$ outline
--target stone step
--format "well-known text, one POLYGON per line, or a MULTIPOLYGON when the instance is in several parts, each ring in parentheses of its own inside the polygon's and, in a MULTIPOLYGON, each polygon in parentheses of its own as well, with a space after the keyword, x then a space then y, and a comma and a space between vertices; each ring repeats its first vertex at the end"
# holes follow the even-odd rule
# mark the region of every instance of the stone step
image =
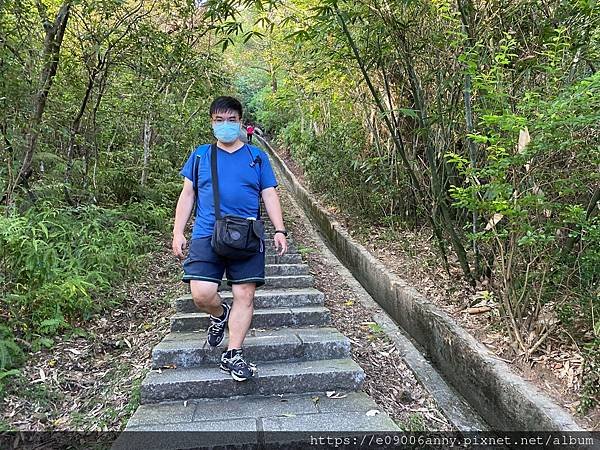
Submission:
MULTIPOLYGON (((258 309, 254 311, 251 327, 264 329, 282 327, 300 327, 314 325, 319 326, 323 326, 329 323, 330 319, 330 313, 328 309, 320 306, 305 306, 307 307, 287 308, 278 308, 258 309)), ((209 315, 205 313, 177 313, 171 317, 171 331, 175 332, 192 331, 201 331, 206 330, 209 324, 209 315)))
POLYGON ((303 263, 302 255, 298 253, 287 253, 281 256, 279 256, 273 253, 267 253, 265 256, 265 264, 299 264, 303 263))
POLYGON ((224 373, 218 368, 198 368, 152 371, 147 375, 141 386, 141 404, 198 398, 216 398, 246 395, 266 395, 331 391, 354 391, 360 389, 365 377, 363 370, 352 359, 332 359, 330 360, 266 363, 258 366, 258 374, 254 379, 244 382, 235 382, 229 374, 224 373))
POLYGON ((267 277, 272 276, 280 276, 303 275, 309 275, 309 268, 307 264, 270 264, 265 266, 265 274, 267 277))
MULTIPOLYGON (((265 276, 265 285, 263 285, 262 289, 277 288, 306 288, 314 286, 314 279, 312 275, 290 275, 286 276, 265 276)), ((221 290, 231 290, 231 286, 228 285, 226 281, 223 281, 220 286, 221 290)))
MULTIPOLYGON (((287 289, 258 289, 255 294, 254 305, 256 309, 270 308, 312 306, 322 306, 324 303, 324 294, 313 288, 302 288, 298 289, 292 288, 287 289)), ((177 312, 184 313, 188 313, 199 312, 192 300, 190 295, 174 299, 174 306, 177 312)), ((220 295, 225 302, 231 304, 232 300, 232 291, 223 291, 220 295)))
MULTIPOLYGON (((218 430, 242 432, 250 429, 255 430, 252 425, 256 424, 260 430, 269 431, 281 429, 281 423, 273 423, 279 419, 286 419, 285 431, 316 431, 345 432, 360 431, 364 432, 399 431, 397 427, 378 405, 366 394, 361 392, 350 392, 341 398, 330 398, 324 393, 300 394, 285 394, 281 396, 249 396, 220 399, 191 399, 185 403, 181 401, 145 404, 141 405, 127 423, 126 431, 214 431, 218 430), (375 415, 367 417, 366 413, 373 410, 380 411, 375 415)), ((126 446, 118 447, 123 449, 136 448, 147 450, 148 441, 146 438, 140 447, 126 446)), ((231 441, 222 441, 226 436, 216 433, 212 433, 220 439, 219 444, 228 445, 231 441)), ((137 433, 130 433, 119 438, 134 438, 137 433)), ((232 440, 237 437, 230 432, 227 437, 232 440)), ((167 446, 163 448, 187 448, 167 446)), ((170 434, 171 440, 177 436, 170 434)))
MULTIPOLYGON (((350 340, 333 328, 284 328, 276 330, 255 330, 250 332, 244 342, 244 355, 251 361, 261 362, 314 360, 323 359, 338 359, 350 357, 350 340)), ((213 367, 219 363, 221 354, 226 345, 226 339, 219 349, 206 345, 206 332, 175 332, 166 336, 152 351, 152 363, 154 368, 167 367, 185 368, 201 366, 208 366, 213 367)))
MULTIPOLYGON (((315 251, 315 249, 311 247, 302 246, 302 245, 298 246, 292 243, 288 248, 286 255, 299 255, 302 259, 302 255, 306 253, 311 253, 315 251)), ((266 240, 266 256, 273 255, 275 256, 276 252, 273 244, 268 244, 274 242, 271 240, 266 240)))
MULTIPOLYGON (((271 253, 275 253, 275 244, 273 240, 274 239, 265 239, 265 248, 267 252, 267 254, 271 253)), ((287 253, 296 254, 294 253, 299 253, 298 247, 293 243, 288 242, 288 248, 287 253)))
MULTIPOLYGON (((176 450, 206 448, 280 449, 284 450, 309 448, 319 444, 310 439, 317 433, 323 439, 320 446, 327 445, 327 437, 357 436, 356 444, 361 443, 364 435, 369 439, 377 432, 384 440, 386 435, 402 431, 384 411, 364 393, 349 393, 343 398, 330 399, 323 393, 311 394, 288 394, 280 396, 250 396, 222 399, 195 399, 184 402, 180 401, 141 405, 130 419, 125 430, 113 444, 112 450, 176 450), (367 416, 368 411, 379 411, 374 415, 367 416), (148 432, 152 432, 150 442, 148 432)), ((337 448, 349 448, 338 445, 337 448)), ((358 444, 351 447, 359 448, 358 444)))

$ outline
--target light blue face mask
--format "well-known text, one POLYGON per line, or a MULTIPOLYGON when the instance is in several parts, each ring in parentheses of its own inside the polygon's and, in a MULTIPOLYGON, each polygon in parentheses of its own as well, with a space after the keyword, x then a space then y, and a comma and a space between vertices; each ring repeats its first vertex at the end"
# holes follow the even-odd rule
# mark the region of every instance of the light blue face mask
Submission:
POLYGON ((238 138, 240 133, 240 122, 228 122, 226 121, 221 123, 213 123, 212 127, 214 136, 221 142, 226 143, 231 143, 235 142, 238 138))

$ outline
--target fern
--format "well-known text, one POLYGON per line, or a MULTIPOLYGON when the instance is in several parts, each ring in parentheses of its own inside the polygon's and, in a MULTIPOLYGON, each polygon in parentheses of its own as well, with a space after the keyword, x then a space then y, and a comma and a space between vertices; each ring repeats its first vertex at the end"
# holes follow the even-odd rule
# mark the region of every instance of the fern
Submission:
POLYGON ((0 378, 2 378, 2 371, 10 369, 17 366, 23 362, 24 356, 22 351, 19 346, 15 343, 13 339, 9 338, 0 339, 0 378))
POLYGON ((58 316, 53 318, 44 320, 40 323, 38 328, 40 332, 50 334, 54 333, 66 324, 62 316, 58 316))

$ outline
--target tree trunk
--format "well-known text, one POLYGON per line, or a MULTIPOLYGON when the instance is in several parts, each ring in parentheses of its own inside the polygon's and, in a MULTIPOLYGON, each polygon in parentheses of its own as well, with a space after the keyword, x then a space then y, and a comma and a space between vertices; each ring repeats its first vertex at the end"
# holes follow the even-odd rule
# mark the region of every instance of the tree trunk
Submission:
POLYGON ((94 105, 90 114, 91 130, 93 144, 92 151, 92 155, 90 155, 90 147, 86 145, 85 158, 85 167, 83 183, 84 189, 87 188, 90 168, 90 161, 92 158, 96 159, 98 155, 97 128, 97 113, 99 108, 105 91, 108 67, 105 68, 100 75, 98 82, 98 92, 95 99, 94 105))
POLYGON ((152 115, 148 114, 144 122, 143 139, 143 165, 141 179, 141 185, 143 186, 146 184, 148 176, 148 169, 150 158, 150 149, 152 133, 151 122, 151 116, 152 115))
POLYGON ((87 105, 94 87, 98 69, 94 68, 89 74, 86 90, 78 112, 74 118, 71 125, 67 153, 67 164, 63 186, 65 199, 70 205, 75 206, 69 194, 69 186, 71 179, 73 164, 74 149, 76 145, 76 141, 81 127, 81 121, 87 107, 87 105))
POLYGON ((48 95, 58 68, 60 50, 68 21, 72 4, 71 0, 65 1, 60 8, 53 25, 49 21, 44 7, 39 0, 37 4, 42 19, 45 31, 43 58, 44 63, 39 82, 39 86, 33 102, 33 112, 31 116, 30 123, 26 138, 26 148, 21 167, 13 185, 9 187, 7 194, 9 203, 15 190, 31 173, 31 165, 36 148, 40 130, 40 126, 48 95))
MULTIPOLYGON (((395 130, 394 125, 391 121, 390 115, 383 104, 378 92, 375 88, 367 71, 365 64, 351 35, 347 27, 344 19, 340 11, 336 5, 335 12, 353 53, 355 59, 377 107, 382 114, 385 123, 391 135, 409 178, 413 181, 417 195, 424 208, 427 209, 425 193, 422 188, 411 165, 406 156, 405 148, 400 133, 395 130)), ((428 215, 429 220, 439 248, 446 270, 449 272, 447 257, 441 233, 437 224, 432 216, 428 215)))
MULTIPOLYGON (((446 199, 445 182, 443 175, 439 173, 438 164, 438 159, 435 153, 435 149, 430 137, 427 112, 426 106, 422 89, 414 67, 412 56, 407 42, 403 34, 401 40, 403 47, 403 53, 404 61, 416 108, 419 112, 418 116, 420 128, 425 131, 426 151, 425 153, 428 161, 431 177, 431 188, 434 207, 434 211, 439 207, 440 217, 435 217, 439 220, 441 218, 442 225, 447 232, 466 279, 473 285, 474 281, 470 268, 467 255, 465 249, 455 228, 446 199)), ((434 212, 434 216, 439 215, 434 212)))
MULTIPOLYGON (((465 71, 464 82, 464 88, 463 93, 465 112, 466 130, 468 134, 472 134, 474 130, 474 124, 472 102, 472 84, 471 75, 465 71)), ((475 43, 474 39, 472 26, 469 21, 471 17, 470 12, 474 9, 470 0, 466 0, 466 4, 461 0, 457 0, 458 9, 460 13, 463 31, 467 37, 469 48, 473 47, 475 43)), ((477 161, 477 149, 474 141, 467 136, 465 137, 469 152, 469 156, 471 168, 475 169, 477 161)), ((478 275, 481 269, 480 264, 480 255, 476 240, 473 238, 472 248, 475 259, 475 270, 478 275)), ((478 222, 478 217, 477 212, 473 209, 472 216, 472 232, 475 237, 477 232, 478 222)))

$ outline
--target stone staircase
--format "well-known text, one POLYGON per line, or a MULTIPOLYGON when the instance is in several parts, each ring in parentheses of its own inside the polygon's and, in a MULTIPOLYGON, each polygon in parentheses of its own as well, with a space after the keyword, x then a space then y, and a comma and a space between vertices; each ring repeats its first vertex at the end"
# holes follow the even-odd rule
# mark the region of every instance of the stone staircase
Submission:
MULTIPOLYGON (((175 300, 176 313, 171 319, 171 332, 153 349, 151 370, 141 385, 141 404, 128 423, 125 431, 115 443, 114 448, 174 449, 194 448, 238 444, 252 448, 270 446, 287 448, 291 442, 299 443, 308 439, 308 432, 331 433, 387 432, 400 431, 395 424, 366 394, 359 392, 365 376, 363 370, 351 359, 349 339, 330 326, 330 313, 324 306, 324 294, 314 288, 314 281, 296 248, 291 242, 288 253, 280 258, 275 254, 272 243, 273 226, 267 225, 266 285, 256 291, 254 317, 244 345, 245 358, 258 365, 258 377, 245 382, 236 382, 217 367, 226 340, 216 349, 205 344, 209 315, 198 311, 189 295, 175 300), (163 439, 139 440, 139 434, 127 431, 185 431, 208 432, 191 439, 189 433, 167 433, 170 437, 163 439)), ((225 302, 232 302, 231 292, 224 283, 220 292, 225 302)))

